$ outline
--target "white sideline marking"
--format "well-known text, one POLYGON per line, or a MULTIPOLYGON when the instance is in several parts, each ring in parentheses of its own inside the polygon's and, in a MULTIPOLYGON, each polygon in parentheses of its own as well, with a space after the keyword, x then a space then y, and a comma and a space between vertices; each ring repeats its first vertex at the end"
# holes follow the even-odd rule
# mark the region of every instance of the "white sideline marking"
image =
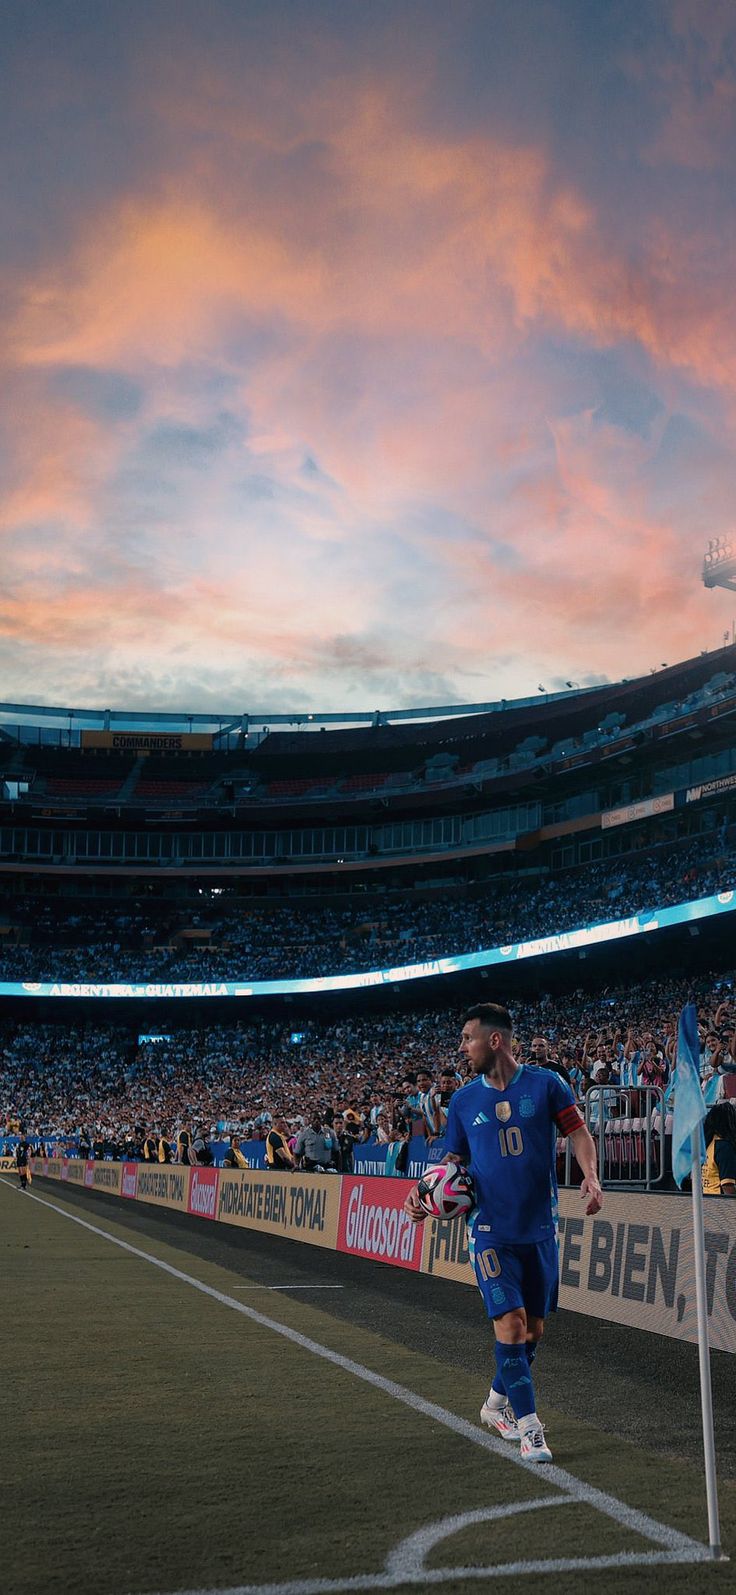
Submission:
POLYGON ((599 1557, 520 1561, 483 1567, 470 1566, 436 1569, 421 1568, 418 1572, 393 1575, 384 1572, 373 1575, 347 1576, 343 1579, 294 1580, 279 1584, 241 1585, 233 1587, 178 1591, 175 1595, 340 1595, 344 1592, 360 1591, 391 1590, 412 1585, 422 1588, 465 1580, 486 1580, 492 1578, 556 1573, 598 1571, 644 1566, 671 1565, 702 1561, 707 1558, 673 1551, 654 1552, 627 1552, 599 1557))
POLYGON ((232 1287, 234 1291, 241 1292, 256 1290, 286 1291, 303 1290, 341 1290, 345 1288, 341 1285, 335 1284, 301 1284, 272 1285, 262 1284, 254 1284, 232 1287))
MULTIPOLYGON (((516 1451, 481 1428, 395 1382, 342 1355, 169 1264, 49 1200, 19 1189, 30 1199, 157 1268, 243 1316, 370 1385, 515 1466, 539 1476, 539 1464, 523 1461, 516 1451)), ((708 1547, 581 1480, 554 1464, 543 1465, 544 1483, 551 1483, 576 1502, 587 1504, 631 1531, 666 1549, 654 1561, 697 1561, 709 1559, 708 1547)), ((239 1586, 226 1595, 319 1595, 348 1588, 362 1589, 389 1588, 406 1579, 389 1573, 342 1581, 326 1580, 264 1586, 239 1586)), ((503 1571, 556 1571, 624 1565, 624 1561, 652 1561, 652 1553, 623 1553, 618 1557, 554 1562, 509 1564, 503 1571)), ((421 1576, 427 1582, 444 1582, 448 1576, 445 1570, 425 1570, 421 1576)), ((480 1576, 479 1572, 468 1570, 467 1577, 480 1576)))

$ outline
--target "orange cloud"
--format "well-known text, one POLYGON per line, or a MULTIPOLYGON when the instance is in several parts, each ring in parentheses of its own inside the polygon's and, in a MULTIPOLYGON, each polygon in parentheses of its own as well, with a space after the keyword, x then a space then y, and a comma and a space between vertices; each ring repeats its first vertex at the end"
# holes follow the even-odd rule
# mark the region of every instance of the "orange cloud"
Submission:
MULTIPOLYGON (((675 240, 660 222, 644 230, 636 269, 623 244, 611 246, 596 207, 555 170, 543 148, 511 146, 488 136, 441 137, 420 125, 413 105, 364 81, 310 97, 291 126, 229 105, 215 131, 239 156, 226 173, 201 144, 189 170, 163 171, 146 194, 131 192, 88 218, 72 248, 28 275, 10 325, 7 371, 24 393, 23 410, 5 414, 16 470, 0 511, 6 529, 57 521, 62 558, 43 580, 44 558, 34 546, 12 553, 13 596, 4 603, 3 632, 54 648, 145 650, 162 662, 184 648, 232 672, 249 650, 280 668, 298 659, 318 680, 327 643, 343 635, 364 641, 366 659, 380 652, 381 629, 431 626, 433 645, 464 680, 501 651, 552 659, 621 673, 622 635, 634 623, 633 649, 643 658, 653 614, 671 605, 673 637, 684 652, 704 625, 709 599, 685 589, 682 527, 651 502, 646 479, 654 445, 598 422, 588 400, 560 418, 554 381, 519 366, 541 332, 595 350, 636 342, 674 385, 681 372, 736 399, 736 341, 724 266, 701 270, 709 239, 675 240), (191 373, 201 370, 223 379, 246 441, 198 470, 149 461, 155 489, 171 489, 148 529, 140 503, 132 530, 144 548, 136 555, 120 478, 141 473, 140 458, 160 423, 205 427, 220 399, 204 398, 191 373), (49 395, 46 378, 61 365, 128 372, 145 391, 140 416, 112 427, 49 395), (319 149, 318 177, 300 188, 282 175, 306 144, 319 149), (428 535, 411 514, 428 507, 469 529, 428 535), (243 493, 243 478, 258 469, 268 494, 258 506, 243 493), (520 553, 524 574, 493 556, 503 542, 520 553), (99 581, 100 555, 119 575, 114 586, 99 581), (320 480, 304 477, 304 459, 316 455, 320 480), (108 529, 111 502, 123 531, 108 529)), ((186 136, 194 113, 163 98, 163 111, 186 136)))

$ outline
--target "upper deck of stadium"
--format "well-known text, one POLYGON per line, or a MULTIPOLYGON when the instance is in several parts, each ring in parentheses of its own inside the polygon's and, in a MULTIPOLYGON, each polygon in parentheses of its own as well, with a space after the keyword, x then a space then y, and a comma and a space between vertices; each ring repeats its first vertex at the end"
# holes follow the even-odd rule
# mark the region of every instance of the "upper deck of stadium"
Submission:
POLYGON ((5 798, 51 801, 54 805, 81 799, 105 806, 167 805, 180 807, 259 806, 401 801, 402 794, 430 802, 443 792, 494 787, 500 793, 529 779, 556 781, 559 775, 680 735, 697 737, 726 728, 736 711, 736 648, 732 645, 632 679, 516 699, 368 712, 187 713, 0 703, 0 773, 6 784, 5 798))

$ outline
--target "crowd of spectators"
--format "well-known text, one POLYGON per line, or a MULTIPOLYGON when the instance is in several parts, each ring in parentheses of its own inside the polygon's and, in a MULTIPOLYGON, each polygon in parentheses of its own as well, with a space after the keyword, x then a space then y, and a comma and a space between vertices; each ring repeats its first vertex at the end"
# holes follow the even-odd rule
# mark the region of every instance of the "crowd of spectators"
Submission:
POLYGON ((499 877, 479 896, 418 901, 405 894, 397 902, 374 896, 346 910, 323 906, 247 910, 218 907, 155 916, 150 908, 99 907, 79 912, 49 904, 7 902, 1 915, 0 979, 44 981, 247 981, 320 976, 404 965, 501 946, 657 908, 736 887, 736 852, 723 829, 721 833, 586 866, 584 870, 523 878, 499 877))
MULTIPOLYGON (((264 1138, 276 1119, 284 1119, 292 1139, 316 1117, 329 1126, 342 1113, 357 1139, 394 1140, 419 1127, 430 1137, 441 1129, 440 1097, 464 1080, 457 1053, 461 1016, 455 1008, 339 1019, 330 1025, 313 1020, 267 1021, 182 1030, 153 1041, 111 1028, 40 1025, 6 1026, 0 1034, 0 1134, 24 1132, 32 1138, 77 1140, 84 1130, 91 1144, 119 1149, 149 1130, 175 1141, 183 1128, 208 1137, 264 1138)), ((678 1012, 689 996, 697 1002, 701 1037, 701 1067, 704 1081, 719 1072, 724 1095, 736 1079, 736 1006, 733 974, 714 974, 689 982, 674 979, 521 1003, 514 1009, 515 1044, 521 1061, 558 1064, 566 1069, 580 1100, 594 1085, 669 1085, 673 1065, 678 1012)))

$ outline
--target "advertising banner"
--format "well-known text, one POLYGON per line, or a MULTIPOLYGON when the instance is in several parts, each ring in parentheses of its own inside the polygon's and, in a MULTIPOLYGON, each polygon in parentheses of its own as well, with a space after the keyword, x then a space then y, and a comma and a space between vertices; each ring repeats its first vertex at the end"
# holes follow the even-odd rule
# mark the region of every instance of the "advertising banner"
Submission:
POLYGON ((96 1161, 91 1164, 92 1178, 92 1187, 96 1189, 119 1195, 121 1190, 121 1182, 123 1165, 117 1162, 107 1161, 96 1161))
POLYGON ((216 1168, 193 1167, 190 1172, 188 1213, 212 1220, 217 1219, 217 1200, 219 1172, 216 1168))
POLYGON ((403 1212, 403 1204, 407 1191, 406 1183, 378 1177, 343 1176, 342 1184, 337 1250, 418 1271, 421 1265, 422 1245, 422 1226, 413 1224, 403 1212))
POLYGON ((135 1199, 137 1195, 137 1178, 139 1165, 134 1162, 127 1162, 122 1165, 121 1194, 123 1198, 135 1199))
POLYGON ((601 827, 605 829, 628 823, 674 810, 675 804, 675 791, 655 797, 646 799, 621 807, 606 811, 601 814, 601 827))
MULTIPOLYGON (((692 1205, 690 1196, 669 1195, 657 1196, 606 1193, 603 1211, 591 1219, 581 1215, 579 1193, 568 1190, 560 1191, 560 1305, 565 1308, 691 1342, 697 1342, 694 1260, 692 1238, 692 1205)), ((736 1205, 719 1197, 704 1201, 707 1297, 710 1345, 715 1348, 736 1353, 736 1205)))
MULTIPOLYGON (((82 1160, 32 1159, 32 1172, 84 1186, 110 1191, 197 1215, 303 1241, 458 1282, 474 1284, 463 1221, 428 1221, 414 1227, 401 1211, 409 1182, 377 1176, 287 1175, 148 1164, 86 1163, 82 1160)), ((691 1201, 687 1195, 606 1192, 603 1210, 589 1219, 582 1213, 578 1190, 560 1190, 560 1307, 692 1343, 697 1341, 691 1201)), ((710 1345, 717 1349, 736 1353, 736 1203, 713 1197, 704 1202, 707 1298, 710 1345)), ((13 1159, 4 1158, 2 1163, 12 1171, 13 1159)))
POLYGON ((334 1250, 336 1246, 340 1201, 340 1177, 335 1175, 265 1173, 260 1176, 254 1171, 221 1171, 217 1217, 224 1222, 304 1241, 334 1250))
MULTIPOLYGON (((695 1343, 697 1336, 691 1200, 689 1196, 605 1193, 604 1208, 591 1219, 582 1214, 577 1190, 560 1190, 560 1307, 599 1318, 695 1343)), ((716 1198, 704 1201, 706 1280, 711 1347, 736 1353, 736 1204, 716 1198)), ((475 1281, 466 1246, 466 1227, 462 1221, 427 1221, 423 1227, 422 1271, 430 1274, 474 1285, 475 1281)))
MULTIPOLYGON (((14 1157, 2 1156, 0 1159, 0 1172, 8 1172, 15 1171, 16 1166, 14 1157)), ((32 1160, 32 1166, 36 1161, 40 1164, 42 1160, 32 1160)))
POLYGON ((715 796, 732 791, 736 786, 736 772, 694 786, 686 789, 685 798, 685 803, 697 802, 704 798, 715 796))
MULTIPOLYGON (((184 751, 210 751, 213 747, 213 735, 205 733, 183 733, 81 730, 80 745, 84 749, 110 750, 140 754, 161 753, 184 751)), ((104 775, 104 766, 100 766, 101 772, 104 775)))
POLYGON ((386 1170, 387 1144, 368 1143, 356 1145, 353 1151, 353 1167, 356 1174, 367 1175, 384 1175, 386 1170))
POLYGON ((466 1224, 462 1219, 454 1220, 427 1220, 423 1226, 423 1244, 421 1266, 423 1272, 462 1283, 475 1285, 475 1275, 469 1259, 466 1224))
POLYGON ((143 1163, 138 1166, 137 1187, 137 1196, 140 1200, 186 1211, 188 1207, 189 1181, 191 1170, 188 1166, 171 1166, 143 1163))
MULTIPOLYGON (((431 1164, 442 1161, 445 1155, 445 1147, 444 1142, 437 1140, 429 1148, 423 1135, 414 1135, 409 1142, 408 1168, 406 1177, 410 1182, 419 1179, 425 1168, 431 1164)), ((353 1166, 355 1174, 370 1175, 388 1174, 392 1171, 387 1166, 388 1145, 384 1144, 370 1143, 356 1146, 353 1155, 353 1166)))

